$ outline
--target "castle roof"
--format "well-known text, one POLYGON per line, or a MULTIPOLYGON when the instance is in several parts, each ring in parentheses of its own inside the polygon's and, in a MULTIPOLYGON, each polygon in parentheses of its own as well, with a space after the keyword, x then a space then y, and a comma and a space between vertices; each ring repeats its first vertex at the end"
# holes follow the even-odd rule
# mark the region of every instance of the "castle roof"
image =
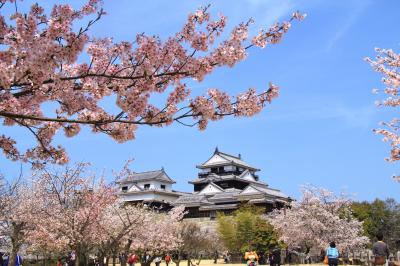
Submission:
POLYGON ((125 179, 119 181, 119 183, 123 184, 124 183, 134 183, 146 181, 159 181, 172 184, 176 183, 173 179, 168 176, 163 167, 162 169, 153 171, 149 171, 136 173, 132 173, 125 179))
POLYGON ((256 180, 253 175, 254 174, 250 173, 247 169, 244 172, 239 175, 232 174, 228 174, 220 175, 213 173, 211 173, 204 177, 197 178, 193 180, 188 182, 188 183, 193 184, 198 184, 214 182, 225 181, 234 180, 241 181, 247 183, 252 183, 262 185, 267 185, 267 184, 261 181, 256 180))
POLYGON ((201 207, 201 210, 215 209, 216 210, 220 208, 235 208, 239 202, 261 203, 264 202, 272 203, 276 202, 285 203, 289 203, 291 199, 279 190, 270 188, 266 185, 258 184, 249 184, 244 190, 232 188, 224 189, 211 182, 210 184, 205 187, 201 191, 179 197, 173 204, 176 205, 184 205, 187 207, 201 207), (221 207, 222 203, 225 207, 221 207))
POLYGON ((229 165, 233 165, 245 168, 254 171, 258 171, 260 170, 250 165, 242 160, 240 155, 236 156, 222 152, 220 152, 217 147, 213 155, 205 162, 201 164, 196 166, 197 168, 201 169, 215 167, 229 165))

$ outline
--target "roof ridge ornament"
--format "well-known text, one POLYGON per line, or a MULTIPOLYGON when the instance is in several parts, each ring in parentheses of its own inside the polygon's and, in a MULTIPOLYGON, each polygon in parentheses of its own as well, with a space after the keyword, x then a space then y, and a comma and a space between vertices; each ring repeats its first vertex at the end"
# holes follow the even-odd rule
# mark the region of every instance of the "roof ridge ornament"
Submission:
POLYGON ((214 153, 214 154, 218 154, 219 152, 218 146, 216 146, 214 153))

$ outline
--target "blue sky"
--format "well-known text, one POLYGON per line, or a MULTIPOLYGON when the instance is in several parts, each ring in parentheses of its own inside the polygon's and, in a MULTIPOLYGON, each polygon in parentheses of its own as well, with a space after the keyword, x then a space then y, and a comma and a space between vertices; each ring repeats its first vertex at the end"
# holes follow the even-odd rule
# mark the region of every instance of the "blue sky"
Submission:
MULTIPOLYGON (((300 23, 296 22, 280 44, 261 50, 252 48, 247 59, 233 68, 220 69, 208 77, 201 83, 191 83, 193 90, 197 93, 212 87, 223 89, 234 94, 251 87, 265 90, 270 80, 281 87, 281 95, 258 116, 247 119, 236 119, 230 118, 211 124, 205 132, 179 126, 174 126, 162 129, 146 127, 140 128, 134 141, 118 144, 107 137, 99 134, 93 135, 86 130, 76 138, 66 139, 61 133, 54 141, 65 146, 73 162, 87 161, 92 163, 92 170, 111 174, 111 169, 120 169, 128 158, 134 158, 131 168, 136 171, 159 169, 163 166, 169 175, 177 181, 176 190, 192 191, 192 187, 187 182, 197 176, 195 165, 208 159, 216 147, 228 153, 240 153, 247 162, 261 169, 260 176, 268 184, 295 198, 299 198, 299 185, 309 183, 338 192, 345 190, 359 200, 393 197, 400 201, 400 184, 393 181, 390 176, 400 172, 398 165, 383 161, 389 152, 389 146, 380 141, 381 137, 373 134, 372 129, 378 126, 379 121, 386 120, 395 114, 393 110, 376 108, 374 103, 380 97, 371 93, 372 88, 381 87, 380 78, 362 58, 366 56, 374 57, 374 47, 391 48, 400 51, 400 31, 398 25, 398 14, 400 3, 396 0, 243 0, 237 1, 221 0, 212 2, 211 11, 215 14, 222 13, 228 17, 228 29, 250 17, 256 19, 252 31, 257 32, 259 28, 289 17, 293 11, 299 10, 308 14, 307 19, 300 23)), ((212 1, 167 1, 161 0, 143 1, 123 0, 117 1, 105 0, 105 10, 109 14, 91 29, 94 36, 113 36, 115 40, 132 40, 137 33, 157 34, 164 38, 179 30, 188 13, 212 1)), ((19 172, 20 163, 13 163, 0 155, 0 172, 11 178, 19 172)), ((22 129, 0 129, 15 135, 21 146, 32 145, 32 137, 22 129)), ((57 1, 46 1, 48 6, 57 1)), ((72 1, 75 6, 81 1, 72 1)), ((29 171, 29 166, 24 166, 25 171, 29 171)))

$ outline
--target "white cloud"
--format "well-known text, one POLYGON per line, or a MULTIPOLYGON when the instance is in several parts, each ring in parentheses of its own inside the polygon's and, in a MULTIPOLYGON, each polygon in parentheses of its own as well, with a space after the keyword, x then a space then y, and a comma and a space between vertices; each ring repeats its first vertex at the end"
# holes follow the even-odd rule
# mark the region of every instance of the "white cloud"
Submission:
POLYGON ((349 13, 346 20, 344 20, 342 24, 340 24, 338 29, 329 40, 325 48, 325 51, 328 52, 334 47, 337 42, 345 36, 348 31, 352 26, 358 19, 359 18, 370 3, 370 1, 368 0, 355 0, 357 1, 352 1, 353 5, 350 5, 349 9, 349 13))
POLYGON ((258 0, 246 0, 247 4, 249 5, 249 9, 255 18, 258 25, 262 25, 266 27, 271 25, 279 20, 283 19, 290 16, 290 14, 294 11, 296 6, 293 1, 287 0, 278 1, 258 0))

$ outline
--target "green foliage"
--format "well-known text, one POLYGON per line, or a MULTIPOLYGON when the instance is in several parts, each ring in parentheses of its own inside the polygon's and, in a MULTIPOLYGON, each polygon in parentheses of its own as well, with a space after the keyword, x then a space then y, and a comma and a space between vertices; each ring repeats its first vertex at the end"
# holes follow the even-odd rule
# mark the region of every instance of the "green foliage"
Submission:
POLYGON ((252 251, 265 252, 281 244, 278 239, 279 238, 273 227, 262 217, 262 210, 253 206, 244 205, 231 216, 227 216, 219 213, 217 220, 218 224, 218 231, 225 246, 228 250, 234 253, 239 251, 243 253, 247 251, 252 251))
POLYGON ((230 251, 236 251, 240 249, 240 244, 237 240, 236 234, 237 230, 236 231, 237 226, 235 217, 231 216, 226 216, 222 214, 219 214, 217 218, 218 225, 217 227, 221 238, 226 248, 230 251))
POLYGON ((384 235, 384 240, 388 243, 390 248, 395 250, 400 248, 400 204, 393 199, 388 199, 384 201, 379 199, 377 199, 372 202, 354 202, 352 205, 352 210, 354 215, 358 220, 363 221, 363 225, 364 231, 366 236, 370 238, 373 242, 376 241, 376 235, 380 232, 384 235))

